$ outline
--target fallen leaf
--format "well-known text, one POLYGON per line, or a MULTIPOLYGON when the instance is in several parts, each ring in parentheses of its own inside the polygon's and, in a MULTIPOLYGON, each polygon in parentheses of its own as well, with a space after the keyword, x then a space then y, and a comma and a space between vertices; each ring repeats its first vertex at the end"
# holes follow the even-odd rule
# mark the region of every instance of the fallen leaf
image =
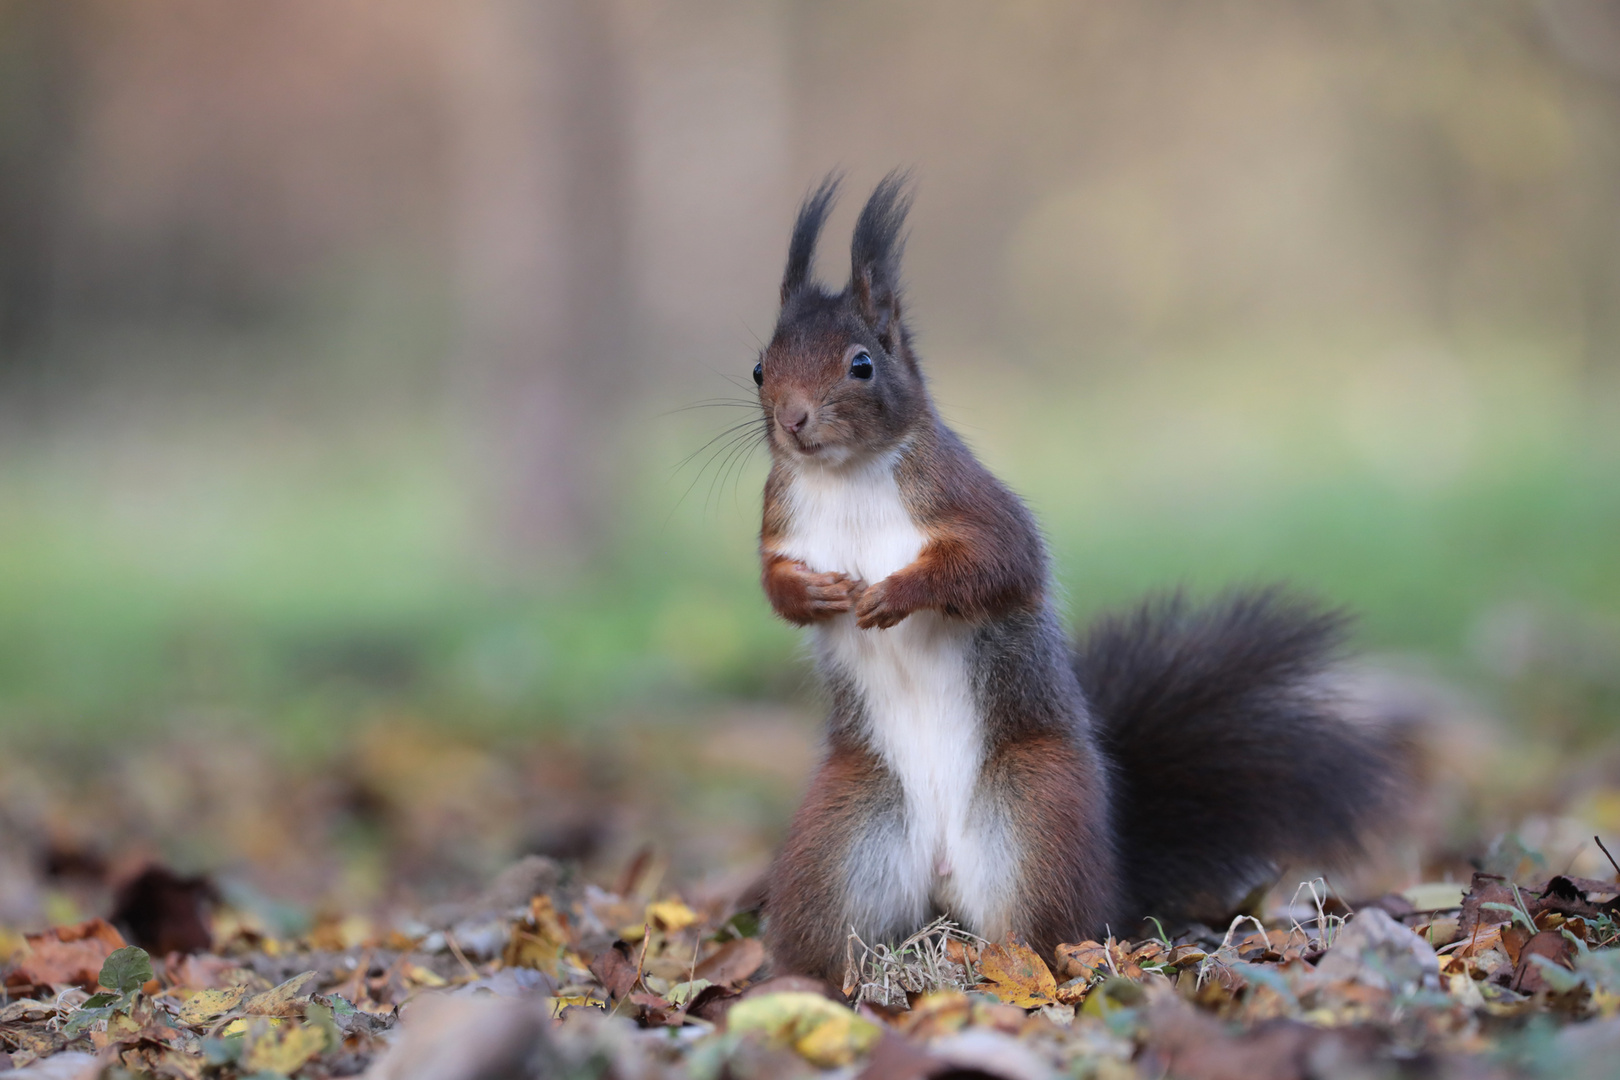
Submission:
POLYGON ((556 911, 550 897, 543 894, 532 898, 527 918, 513 927, 512 934, 502 957, 503 963, 509 967, 528 967, 554 975, 569 943, 569 935, 556 911))
POLYGON ((102 965, 111 954, 127 945, 120 933, 103 919, 97 918, 73 926, 53 928, 44 932, 24 936, 29 951, 6 978, 6 988, 14 993, 27 986, 57 986, 76 985, 91 991, 97 986, 102 965))
POLYGON ((745 999, 733 1005, 727 1016, 727 1031, 742 1033, 759 1030, 775 1043, 791 1046, 811 1063, 825 1068, 847 1065, 876 1044, 883 1030, 877 1024, 818 994, 800 991, 789 991, 745 999))
POLYGON ((154 975, 149 955, 143 949, 133 946, 127 946, 110 953, 98 973, 99 985, 118 993, 131 993, 139 989, 147 982, 153 979, 154 975))
POLYGON ((609 947, 592 960, 589 969, 614 998, 623 998, 633 989, 637 981, 637 967, 618 947, 609 947))
POLYGON ((235 1009, 245 997, 247 988, 242 985, 225 989, 199 991, 186 1000, 178 1015, 180 1022, 189 1025, 198 1025, 235 1009))
POLYGON ((649 904, 646 909, 646 918, 648 922, 659 926, 668 931, 677 931, 685 928, 696 922, 699 916, 696 912, 680 900, 674 898, 649 904))
POLYGON ((1499 876, 1476 872, 1473 876, 1469 891, 1462 901, 1458 932, 1461 937, 1472 937, 1476 929, 1508 922, 1511 917, 1509 912, 1500 908, 1486 908, 1481 906, 1488 903, 1516 906, 1522 898, 1522 892, 1517 892, 1499 876))
POLYGON ((1106 946, 1096 941, 1088 940, 1073 944, 1059 944, 1055 950, 1059 968, 1058 975, 1066 979, 1079 978, 1091 978, 1100 973, 1110 973, 1109 956, 1106 946))
POLYGON ((1402 891, 1400 895, 1417 911, 1443 911, 1461 908, 1465 893, 1464 888, 1457 883, 1441 882, 1414 885, 1402 891))
POLYGON ((1034 1008, 1056 1001, 1056 981, 1048 967, 1034 951, 1020 941, 987 945, 981 951, 979 970, 984 983, 1003 1003, 1023 1008, 1034 1008))
POLYGON ((664 995, 664 999, 677 1006, 686 1006, 700 993, 714 984, 709 979, 698 978, 691 981, 680 982, 672 986, 668 992, 664 995))
POLYGON ((943 991, 925 995, 916 1001, 910 1010, 902 1014, 894 1023, 901 1031, 925 1041, 960 1030, 969 1022, 972 1012, 972 1004, 966 995, 955 991, 943 991))
POLYGON ((1541 965, 1534 962, 1534 958, 1540 957, 1564 969, 1574 971, 1575 946, 1559 931, 1546 930, 1539 932, 1527 940, 1519 951, 1511 988, 1524 994, 1557 989, 1549 981, 1541 965))
POLYGON ((727 942, 697 966, 695 975, 714 983, 733 987, 749 979, 763 964, 765 954, 762 943, 757 938, 743 938, 727 942))
POLYGON ((741 997, 719 985, 711 985, 688 1001, 686 1008, 687 1015, 702 1020, 719 1025, 723 1023, 732 1005, 741 997))
POLYGON ((241 1061, 243 1072, 267 1072, 289 1076, 326 1048, 326 1035, 318 1028, 287 1024, 251 1031, 241 1061))
POLYGON ((283 1016, 293 1014, 310 997, 306 990, 316 977, 316 972, 309 971, 294 976, 272 989, 248 998, 243 1006, 245 1012, 253 1015, 272 1016, 283 1016))
POLYGON ((448 985, 448 980, 434 971, 424 966, 417 964, 407 964, 402 971, 411 985, 421 987, 438 988, 448 985))

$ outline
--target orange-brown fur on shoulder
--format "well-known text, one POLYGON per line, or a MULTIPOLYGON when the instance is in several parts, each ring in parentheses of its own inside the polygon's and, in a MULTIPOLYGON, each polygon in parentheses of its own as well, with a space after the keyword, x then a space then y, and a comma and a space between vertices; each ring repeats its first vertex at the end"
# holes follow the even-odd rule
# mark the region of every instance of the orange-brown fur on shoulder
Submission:
POLYGON ((1046 558, 1033 519, 1022 503, 971 456, 953 433, 937 424, 907 450, 897 468, 900 490, 928 541, 915 563, 866 589, 856 606, 857 623, 863 628, 889 627, 917 610, 932 609, 955 618, 977 622, 1019 610, 1035 610, 1043 601, 1047 571, 1046 558))
POLYGON ((827 752, 771 873, 765 904, 767 942, 780 968, 839 979, 850 930, 897 941, 944 913, 974 932, 1020 934, 1049 957, 1058 943, 1132 930, 1144 915, 1175 922, 1242 896, 1288 860, 1348 856, 1389 804, 1389 758, 1376 739, 1346 724, 1320 686, 1340 633, 1334 617, 1275 592, 1243 593, 1199 612, 1174 599, 1101 624, 1076 654, 1053 609, 1046 546, 1027 507, 980 463, 935 412, 903 314, 898 267, 909 200, 903 176, 890 174, 862 209, 852 242, 850 284, 833 293, 810 280, 811 255, 837 186, 831 178, 805 200, 792 234, 778 323, 754 370, 773 466, 766 484, 760 542, 762 586, 777 615, 815 630, 819 664, 832 701, 827 752))

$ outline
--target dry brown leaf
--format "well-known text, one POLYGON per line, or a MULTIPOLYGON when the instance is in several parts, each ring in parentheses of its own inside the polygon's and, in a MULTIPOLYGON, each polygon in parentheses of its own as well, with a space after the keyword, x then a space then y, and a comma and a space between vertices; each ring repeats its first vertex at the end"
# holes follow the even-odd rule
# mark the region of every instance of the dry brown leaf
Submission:
POLYGON ((726 943, 699 964, 694 972, 696 977, 708 979, 711 983, 734 987, 750 978, 762 965, 765 957, 763 945, 757 938, 741 938, 726 943))
POLYGON ((1540 967, 1532 958, 1542 957, 1568 970, 1574 970, 1575 947, 1560 931, 1544 930, 1529 938, 1520 950, 1511 987, 1515 991, 1523 993, 1534 993, 1551 989, 1540 967))
POLYGON ((1003 1003, 1024 1008, 1034 1008, 1056 1001, 1056 980, 1038 954, 1020 941, 987 945, 981 950, 979 973, 987 986, 1003 1003))
POLYGON ((589 969, 614 998, 623 998, 632 991, 638 979, 637 965, 627 958, 619 949, 611 947, 598 955, 590 964, 589 969))
POLYGON ((206 1066, 205 1059, 174 1048, 142 1040, 138 1046, 123 1051, 119 1059, 125 1067, 139 1075, 162 1077, 172 1080, 201 1080, 206 1066))
POLYGON ((958 1031, 969 1022, 972 1012, 971 1002, 965 994, 953 991, 943 991, 926 995, 915 1002, 910 1010, 900 1015, 894 1023, 899 1030, 925 1041, 958 1031))
POLYGON ((6 986, 14 992, 25 986, 59 986, 76 985, 88 990, 96 988, 101 967, 109 955, 127 944, 120 933, 103 919, 97 918, 73 926, 56 927, 38 934, 25 935, 27 951, 20 962, 6 978, 6 986))
POLYGON ((953 937, 948 937, 945 942, 945 957, 952 963, 967 967, 976 967, 979 959, 979 948, 953 937))
POLYGON ((1095 941, 1087 940, 1078 943, 1058 945, 1055 950, 1059 968, 1058 974, 1065 979, 1090 978, 1100 972, 1105 973, 1111 971, 1107 946, 1095 941))

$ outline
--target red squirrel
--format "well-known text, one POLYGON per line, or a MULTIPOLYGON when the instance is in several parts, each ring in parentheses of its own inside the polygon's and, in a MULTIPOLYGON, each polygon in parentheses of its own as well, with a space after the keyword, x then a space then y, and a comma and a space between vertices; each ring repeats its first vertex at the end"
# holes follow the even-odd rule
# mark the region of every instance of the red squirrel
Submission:
POLYGON ((839 185, 832 175, 803 202, 791 235, 777 325, 754 370, 772 462, 765 488, 760 548, 764 592, 780 617, 811 629, 818 666, 831 700, 825 754, 766 882, 765 937, 779 968, 839 980, 852 931, 868 942, 900 940, 942 914, 991 941, 1017 935, 1050 958, 1056 944, 1133 930, 1144 917, 1185 921, 1229 906, 1290 860, 1336 861, 1354 853, 1390 790, 1390 764, 1375 738, 1338 716, 1322 679, 1343 638, 1343 619, 1274 589, 1232 594, 1200 610, 1173 596, 1098 623, 1074 646, 1056 614, 1048 554, 1033 516, 942 421, 930 397, 903 310, 899 270, 910 197, 905 175, 891 172, 867 201, 854 229, 850 283, 833 293, 811 280, 812 252, 839 185))

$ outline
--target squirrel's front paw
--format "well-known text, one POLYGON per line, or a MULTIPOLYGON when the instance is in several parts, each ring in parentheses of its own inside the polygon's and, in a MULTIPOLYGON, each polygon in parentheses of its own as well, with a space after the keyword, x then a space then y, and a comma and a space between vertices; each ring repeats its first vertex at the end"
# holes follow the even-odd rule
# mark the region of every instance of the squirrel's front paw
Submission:
POLYGON ((772 604, 781 616, 799 625, 820 621, 851 610, 865 587, 864 582, 836 572, 824 573, 815 572, 802 562, 784 560, 773 565, 767 574, 766 587, 772 604))
POLYGON ((912 613, 912 609, 903 605, 891 585, 891 577, 866 588, 854 607, 858 628, 867 629, 893 627, 912 613))

